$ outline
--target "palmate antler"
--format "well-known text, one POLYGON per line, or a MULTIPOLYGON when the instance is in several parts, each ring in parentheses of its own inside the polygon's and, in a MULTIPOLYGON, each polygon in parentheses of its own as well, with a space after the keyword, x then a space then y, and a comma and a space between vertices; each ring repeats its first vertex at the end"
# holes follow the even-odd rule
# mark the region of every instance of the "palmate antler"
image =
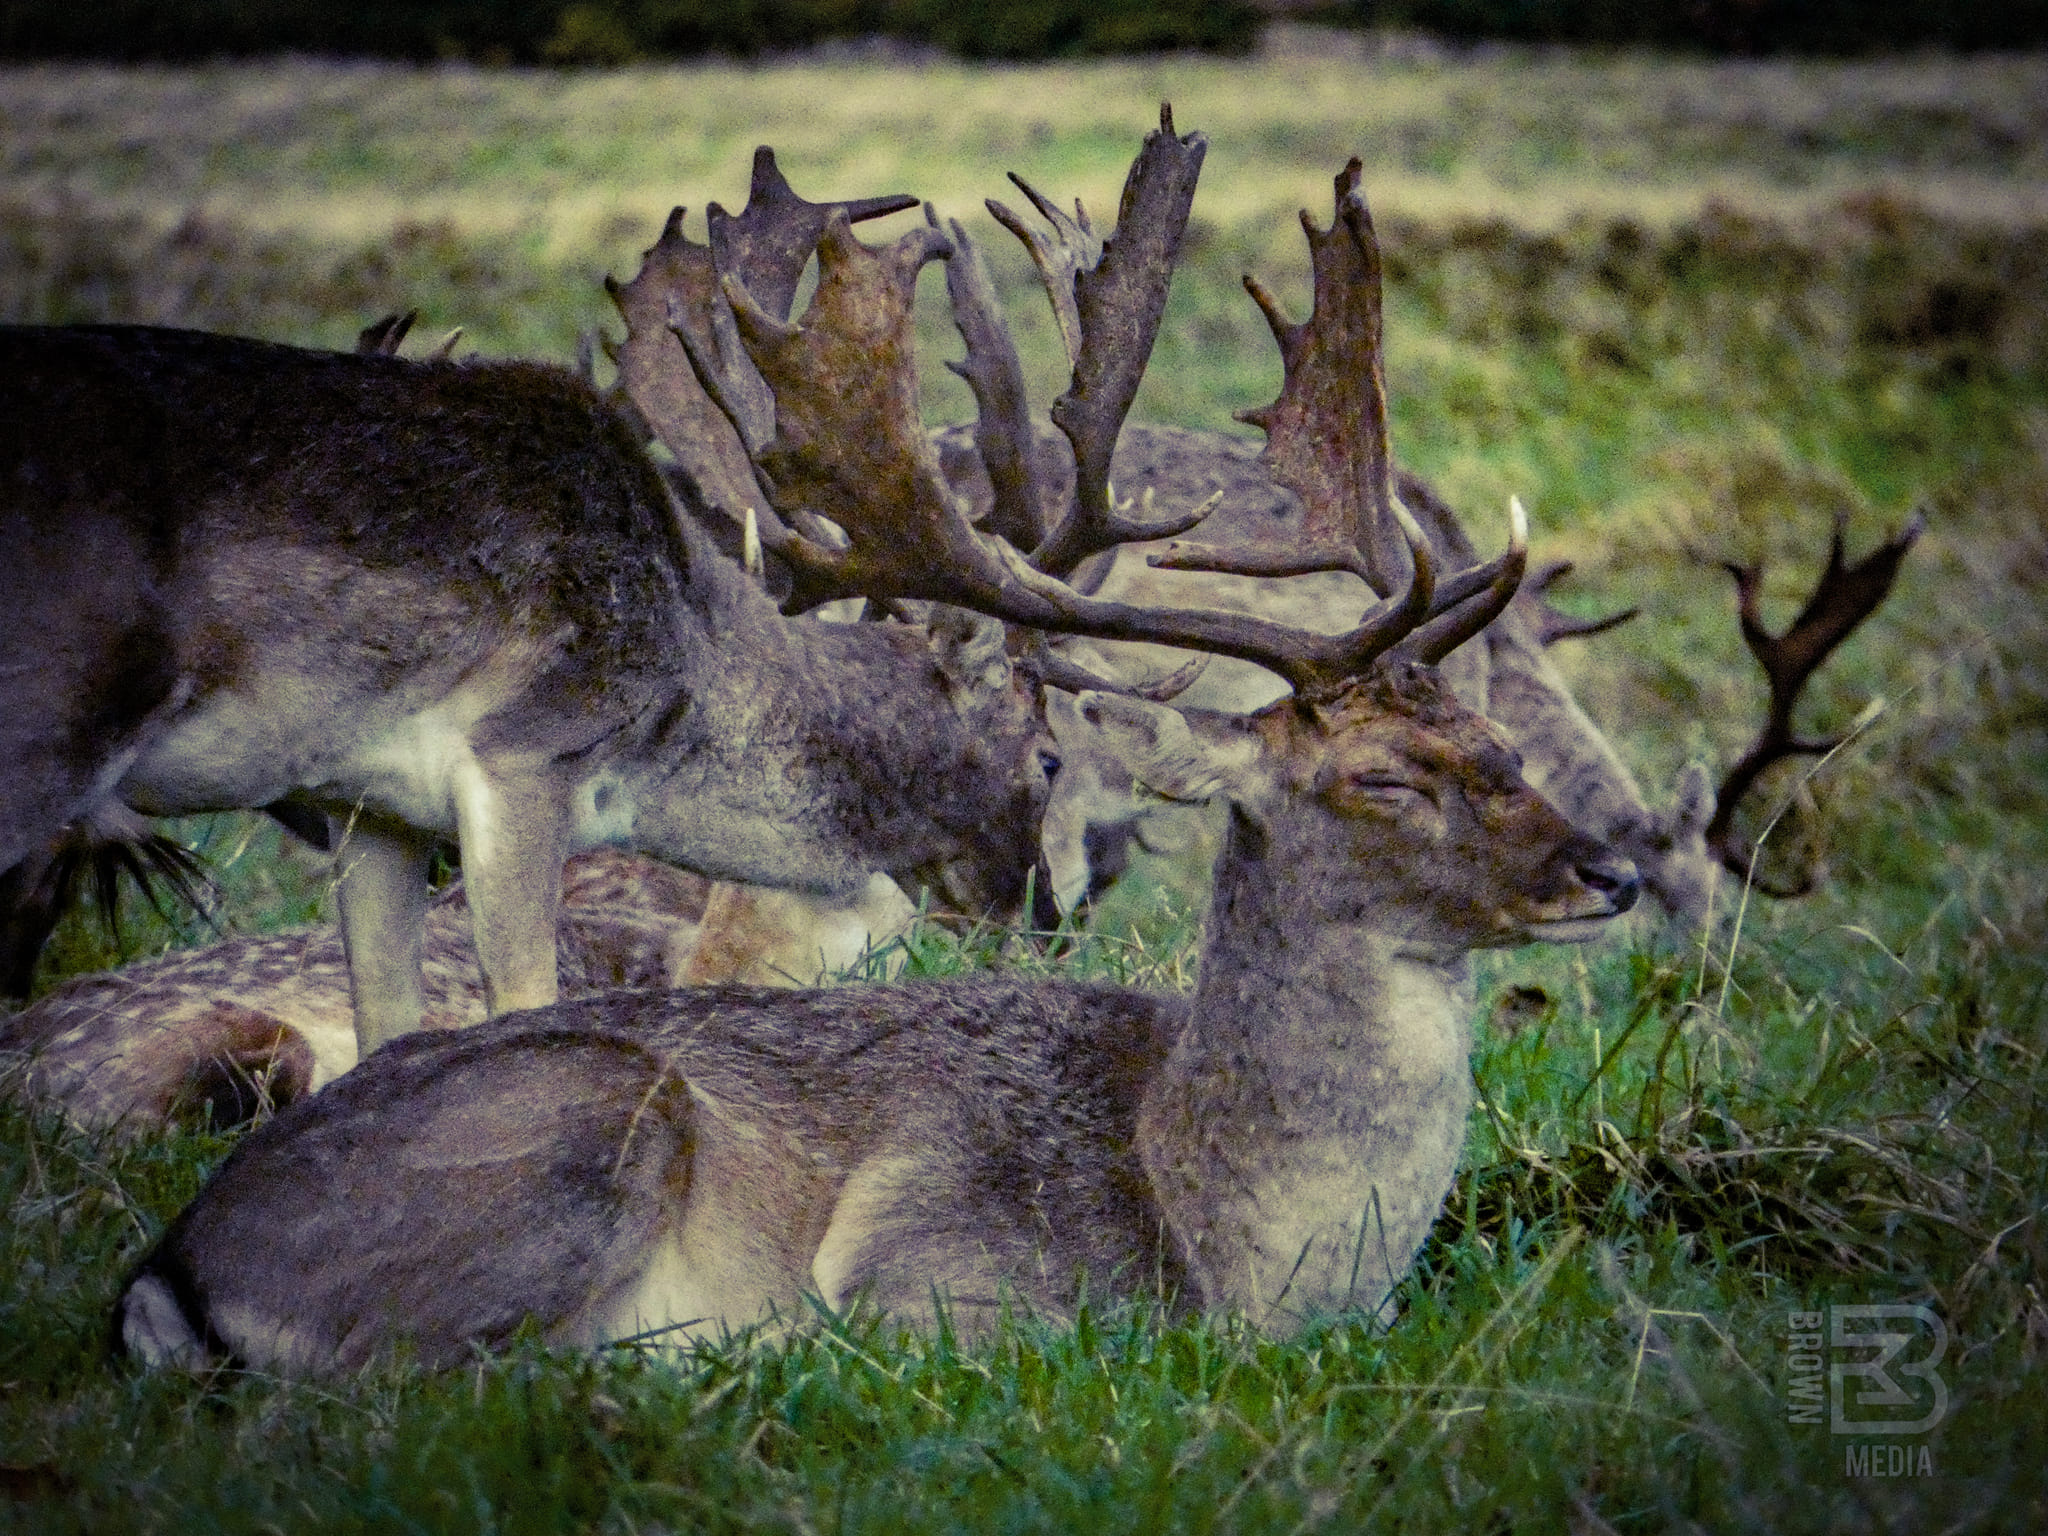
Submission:
POLYGON ((627 337, 615 352, 620 388, 708 506, 744 526, 750 509, 772 545, 787 535, 757 477, 751 453, 773 429, 773 402, 739 343, 719 283, 721 270, 739 273, 761 300, 786 317, 798 281, 821 234, 836 212, 854 221, 875 218, 916 206, 916 199, 900 193, 841 204, 812 204, 794 194, 766 146, 756 151, 748 203, 737 217, 713 203, 707 210, 711 245, 693 243, 683 234, 684 207, 675 208, 634 280, 622 285, 607 277, 607 289, 627 324, 627 337), (689 356, 689 348, 698 352, 719 393, 708 392, 689 356))
MULTIPOLYGON (((735 262, 717 263, 718 288, 739 344, 773 402, 773 432, 761 433, 737 385, 738 359, 699 321, 702 262, 673 221, 630 293, 629 323, 644 324, 662 282, 657 257, 673 269, 680 294, 662 305, 700 394, 722 417, 714 446, 748 448, 748 477, 726 466, 702 489, 708 501, 733 508, 758 492, 775 516, 762 518, 763 538, 796 573, 795 608, 842 595, 946 600, 1037 630, 1162 643, 1245 658, 1274 670, 1303 692, 1335 686, 1394 648, 1433 661, 1492 620, 1512 595, 1526 560, 1526 528, 1517 504, 1507 552, 1439 582, 1425 534, 1392 499, 1379 349, 1379 255, 1353 163, 1339 178, 1333 228, 1318 232, 1304 214, 1317 276, 1317 311, 1304 326, 1286 325, 1262 296, 1281 343, 1288 379, 1276 404, 1255 416, 1269 429, 1268 463, 1310 503, 1310 546, 1285 557, 1289 570, 1373 569, 1393 593, 1346 635, 1327 636, 1228 611, 1139 607, 1094 599, 1064 580, 1085 557, 1133 539, 1157 539, 1192 526, 1209 508, 1146 524, 1126 519, 1110 498, 1107 467, 1154 341, 1206 144, 1199 134, 1178 135, 1165 108, 1126 179, 1116 231, 1098 243, 1080 209, 1071 221, 1026 185, 1054 233, 1036 234, 1005 208, 996 215, 1032 249, 1069 346, 1074 377, 1051 412, 1076 459, 1072 499, 1054 508, 1037 472, 1021 370, 970 238, 927 211, 927 225, 875 250, 852 237, 849 213, 835 209, 821 229, 818 288, 800 323, 773 313, 735 262), (949 287, 969 355, 960 366, 981 410, 976 430, 998 494, 989 533, 976 528, 946 483, 919 416, 911 321, 917 273, 934 258, 949 261, 949 287), (821 516, 845 532, 844 546, 805 524, 821 516)), ((690 436, 707 431, 667 403, 692 393, 681 378, 663 377, 650 410, 636 372, 625 387, 683 466, 725 461, 690 436)), ((1239 570, 1255 557, 1186 548, 1176 557, 1239 570)))
MULTIPOLYGON (((1716 810, 1705 832, 1708 847, 1733 874, 1751 877, 1756 851, 1735 831, 1734 816, 1742 799, 1772 764, 1795 755, 1824 755, 1842 744, 1847 736, 1809 737, 1796 733, 1792 717, 1800 692, 1829 655, 1886 600, 1905 557, 1924 529, 1924 519, 1916 513, 1900 531, 1853 565, 1845 562, 1845 518, 1836 516, 1827 566, 1797 618, 1783 633, 1773 636, 1763 626, 1760 613, 1762 565, 1723 562, 1736 584, 1743 639, 1766 675, 1770 693, 1766 721, 1752 745, 1726 774, 1717 792, 1716 810)), ((1800 895, 1812 887, 1810 877, 1789 888, 1760 887, 1775 895, 1800 895)))
POLYGON ((1382 356, 1382 287, 1377 240, 1359 184, 1362 166, 1355 157, 1335 179, 1336 216, 1329 231, 1318 230, 1304 209, 1301 218, 1314 269, 1314 305, 1309 323, 1289 322, 1275 297, 1250 274, 1243 282, 1267 319, 1282 354, 1285 380, 1281 396, 1265 408, 1238 412, 1238 418, 1263 429, 1269 438, 1262 457, 1273 479, 1297 493, 1305 510, 1300 548, 1255 556, 1184 543, 1153 562, 1163 568, 1225 571, 1262 576, 1288 576, 1319 569, 1349 569, 1384 597, 1406 580, 1409 563, 1395 518, 1382 356), (1349 421, 1353 429, 1337 435, 1323 430, 1331 420, 1349 421))

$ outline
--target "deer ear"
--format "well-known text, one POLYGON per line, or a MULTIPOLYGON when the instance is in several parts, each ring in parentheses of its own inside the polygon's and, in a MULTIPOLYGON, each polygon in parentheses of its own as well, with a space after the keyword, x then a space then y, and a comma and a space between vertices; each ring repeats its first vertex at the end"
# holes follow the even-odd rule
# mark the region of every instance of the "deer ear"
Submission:
POLYGON ((1188 715, 1164 705, 1122 695, 1089 691, 1076 697, 1077 712, 1098 732, 1105 748, 1143 785, 1170 800, 1202 802, 1222 791, 1241 798, 1258 757, 1257 744, 1235 717, 1188 715))
POLYGON ((1011 669, 1005 642, 1005 627, 1001 621, 947 605, 934 605, 928 623, 929 640, 935 661, 956 694, 1001 688, 1007 680, 1011 669))

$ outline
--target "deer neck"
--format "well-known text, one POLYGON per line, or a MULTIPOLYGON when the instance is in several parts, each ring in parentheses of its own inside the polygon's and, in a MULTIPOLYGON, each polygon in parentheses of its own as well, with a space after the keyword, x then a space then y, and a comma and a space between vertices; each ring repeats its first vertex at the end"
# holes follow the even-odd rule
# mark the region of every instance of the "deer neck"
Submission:
POLYGON ((1265 836, 1235 811, 1222 860, 1198 985, 1187 1024, 1141 1111, 1141 1148, 1165 1214, 1206 1305, 1238 1307, 1260 1320, 1360 1305, 1377 1309, 1408 1269, 1440 1206, 1459 1160, 1471 1098, 1469 1063, 1471 993, 1466 952, 1418 946, 1368 924, 1333 924, 1320 912, 1305 862, 1262 848, 1265 836))

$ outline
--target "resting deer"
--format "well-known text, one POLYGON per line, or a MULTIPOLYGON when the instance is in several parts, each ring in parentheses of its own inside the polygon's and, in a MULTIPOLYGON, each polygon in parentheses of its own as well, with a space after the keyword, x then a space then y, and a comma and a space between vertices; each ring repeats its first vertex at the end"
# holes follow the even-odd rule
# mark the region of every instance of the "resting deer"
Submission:
MULTIPOLYGON (((19 1065, 36 1097, 58 1104, 81 1127, 141 1129, 208 1109, 216 1126, 247 1119, 262 1106, 279 1107, 323 1088, 358 1062, 347 971, 339 932, 329 923, 275 933, 234 936, 99 974, 70 978, 19 1013, 0 1019, 0 1055, 19 1065)), ((705 903, 706 881, 643 858, 601 849, 571 858, 564 872, 558 951, 562 994, 571 997, 622 987, 665 987, 677 984, 688 968, 705 903)), ((435 1030, 474 1024, 486 1017, 483 981, 469 937, 469 910, 458 882, 435 897, 427 912, 423 950, 424 1029, 435 1030)))
MULTIPOLYGON (((1392 528, 1410 565, 1400 589, 1341 636, 1204 611, 1111 612, 971 528, 907 408, 909 291, 922 264, 964 248, 920 231, 877 253, 829 227, 816 299, 800 327, 763 326, 738 281, 722 284, 784 421, 773 485, 816 487, 851 444, 875 467, 846 551, 802 551, 799 560, 866 559, 867 527, 923 530, 962 589, 1005 570, 1028 604, 1074 628, 1229 650, 1286 677, 1294 693, 1250 718, 1085 691, 1078 708, 1140 780, 1176 798, 1225 797, 1231 820, 1193 997, 1001 976, 775 995, 739 988, 590 999, 396 1044, 249 1137, 146 1261, 120 1301, 122 1338, 147 1360, 230 1355, 256 1366, 347 1369, 403 1337, 425 1362, 449 1363, 534 1317, 552 1339, 593 1341, 654 1326, 698 1334, 795 1308, 806 1291, 840 1308, 863 1296, 912 1318, 943 1305, 970 1328, 987 1322, 1004 1295, 1056 1314, 1087 1293, 1155 1291, 1192 1306, 1241 1309, 1271 1327, 1332 1307, 1383 1308, 1435 1216, 1458 1160, 1470 1098, 1468 949, 1589 935, 1636 898, 1633 867, 1571 826, 1523 781, 1501 733, 1453 697, 1433 668, 1508 603, 1527 558, 1519 506, 1502 556, 1441 578, 1423 532, 1392 503, 1379 372, 1378 253, 1353 163, 1339 179, 1333 228, 1309 230, 1317 306, 1306 326, 1277 325, 1287 378, 1268 422, 1271 472, 1304 483, 1321 561, 1392 528), (777 354, 853 340, 878 380, 865 398, 843 389, 788 409, 817 371, 775 367, 777 354), (1353 471, 1337 482, 1300 474, 1301 452, 1332 454, 1353 471)), ((1056 420, 1100 403, 1084 385, 1105 332, 1129 335, 1127 299, 1104 296, 1140 269, 1163 287, 1205 145, 1164 116, 1133 168, 1115 238, 1048 284, 1078 304, 1082 361, 1056 420)))
MULTIPOLYGON (((275 933, 233 936, 103 973, 69 978, 19 1013, 0 1017, 0 1074, 17 1071, 33 1096, 62 1110, 80 1128, 140 1131, 207 1112, 216 1126, 238 1123, 322 1089, 359 1062, 346 964, 338 929, 322 924, 275 933)), ((601 849, 573 856, 565 867, 557 942, 560 991, 565 999, 618 988, 657 988, 731 981, 785 987, 815 984, 857 967, 889 972, 894 958, 878 942, 903 931, 917 914, 893 883, 878 875, 857 904, 826 908, 793 893, 715 883, 642 857, 601 849)), ((471 1026, 487 1016, 464 890, 457 882, 430 902, 423 934, 423 1029, 471 1026)))
MULTIPOLYGON (((418 1026, 427 853, 439 837, 459 841, 490 1009, 540 1005, 556 998, 555 919, 562 859, 579 845, 622 843, 715 876, 850 897, 880 868, 914 883, 994 882, 964 895, 970 910, 1015 903, 1031 864, 1051 751, 1032 689, 1008 662, 999 625, 950 619, 926 632, 790 621, 673 510, 669 489, 615 410, 567 371, 523 363, 466 363, 324 353, 175 331, 93 327, 0 329, 0 606, 11 618, 0 648, 0 868, 58 826, 115 796, 148 815, 286 803, 331 819, 341 848, 340 909, 362 1048, 418 1026)), ((793 281, 830 209, 799 201, 766 160, 745 213, 712 221, 733 273, 766 295, 793 281)), ((879 198, 842 210, 865 218, 906 204, 879 198)))

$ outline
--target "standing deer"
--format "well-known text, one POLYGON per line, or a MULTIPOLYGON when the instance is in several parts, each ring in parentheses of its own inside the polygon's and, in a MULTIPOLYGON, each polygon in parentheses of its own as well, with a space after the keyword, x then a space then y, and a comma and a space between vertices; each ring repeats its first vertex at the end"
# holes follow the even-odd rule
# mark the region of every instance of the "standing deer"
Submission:
MULTIPOLYGON (((1051 755, 1034 694, 1008 662, 999 625, 959 618, 923 631, 791 622, 697 534, 621 417, 584 382, 554 367, 334 354, 166 330, 91 327, 0 329, 0 608, 11 616, 0 650, 0 868, 62 824, 115 796, 148 815, 283 803, 330 818, 340 845, 340 908, 361 1049, 418 1026, 426 859, 436 838, 458 840, 491 1011, 554 1001, 560 867, 573 847, 620 842, 715 876, 850 897, 880 868, 914 882, 986 878, 971 907, 1013 904, 1029 869, 1051 755)), ((800 201, 764 159, 746 212, 712 221, 733 273, 766 293, 790 284, 828 217, 870 217, 905 205, 897 198, 829 208, 800 201)))
MULTIPOLYGON (((1313 319, 1279 333, 1287 380, 1267 420, 1269 471, 1306 487, 1305 562, 1357 557, 1384 512, 1410 566, 1398 591, 1340 636, 1203 610, 1133 610, 1078 594, 1051 570, 1140 529, 1112 526, 1105 495, 1062 555, 1025 560, 974 529, 949 494, 911 408, 910 289, 929 258, 969 259, 963 236, 921 230, 874 252, 837 221, 824 232, 818 292, 801 325, 764 321, 735 277, 720 283, 783 427, 750 457, 768 468, 785 517, 816 496, 851 537, 846 548, 797 548, 798 580, 823 580, 914 530, 957 591, 1001 581, 1020 620, 1226 651, 1276 670, 1294 692, 1253 716, 1225 716, 1088 691, 1077 707, 1139 780, 1174 798, 1224 797, 1231 817, 1194 996, 984 976, 905 986, 772 994, 742 988, 611 996, 400 1042, 249 1137, 130 1281, 120 1303, 122 1338, 140 1358, 345 1370, 402 1338, 428 1363, 449 1363, 535 1317, 552 1340, 593 1341, 656 1326, 703 1334, 793 1307, 807 1291, 840 1308, 863 1296, 916 1319, 943 1305, 970 1327, 986 1324, 1005 1295, 1057 1314, 1082 1292, 1151 1291, 1277 1325, 1337 1306, 1383 1309, 1435 1216, 1458 1161, 1470 1099, 1468 949, 1585 936, 1636 899, 1634 868, 1570 825, 1524 782, 1502 734, 1452 696, 1433 668, 1507 605, 1527 559, 1519 506, 1502 556, 1440 578, 1426 536, 1392 501, 1379 368, 1378 252, 1353 163, 1339 176, 1333 227, 1307 227, 1317 286, 1313 319), (863 360, 865 388, 814 365, 840 349, 863 360), (1348 467, 1342 478, 1304 472, 1305 454, 1348 467)), ((1158 309, 1205 145, 1163 116, 1131 171, 1115 237, 1071 262, 1047 248, 1048 285, 1077 311, 1080 363, 1054 418, 1075 422, 1076 460, 1107 465, 1101 401, 1134 390, 1158 309)), ((953 282, 971 354, 999 334, 992 314, 953 282)))

